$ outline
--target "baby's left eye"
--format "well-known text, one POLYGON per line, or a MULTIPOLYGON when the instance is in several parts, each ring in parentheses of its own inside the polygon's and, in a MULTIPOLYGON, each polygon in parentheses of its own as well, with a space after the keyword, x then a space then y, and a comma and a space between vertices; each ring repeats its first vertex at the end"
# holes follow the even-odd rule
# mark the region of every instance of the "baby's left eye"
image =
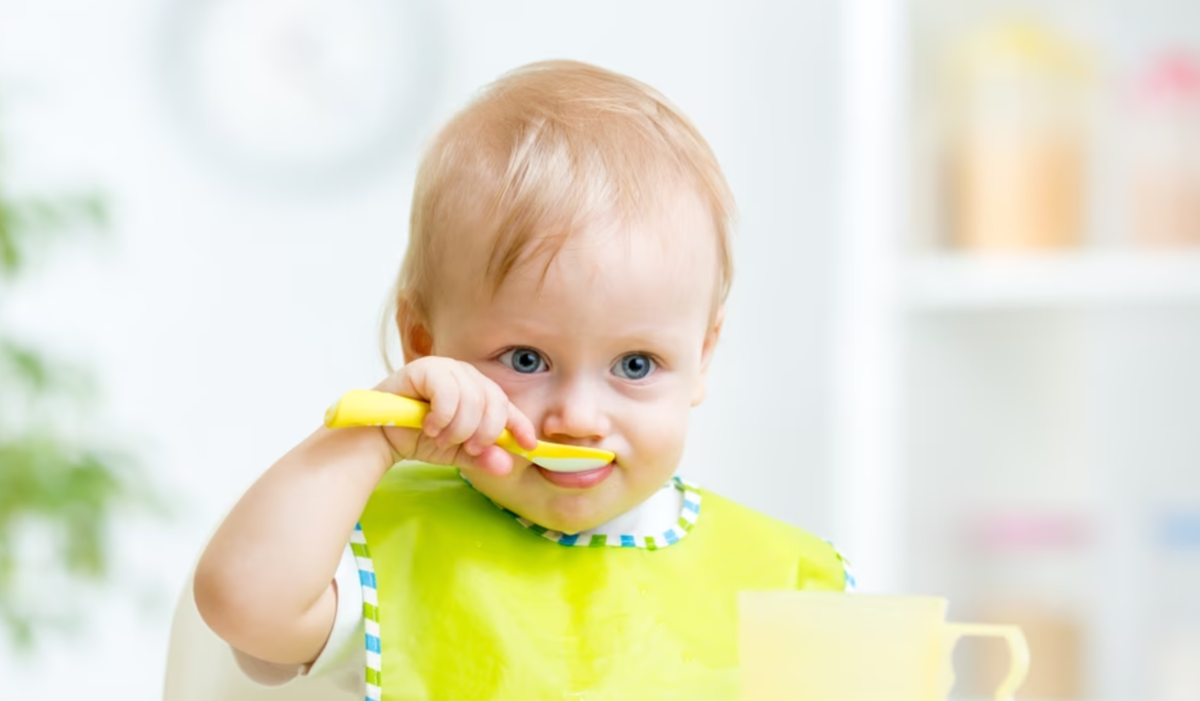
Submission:
POLYGON ((531 374, 544 371, 548 364, 539 352, 530 348, 519 347, 504 352, 498 359, 503 364, 522 374, 531 374))
POLYGON ((656 367, 654 360, 645 354, 634 353, 622 357, 613 368, 614 373, 624 378, 634 380, 643 379, 653 372, 656 367))

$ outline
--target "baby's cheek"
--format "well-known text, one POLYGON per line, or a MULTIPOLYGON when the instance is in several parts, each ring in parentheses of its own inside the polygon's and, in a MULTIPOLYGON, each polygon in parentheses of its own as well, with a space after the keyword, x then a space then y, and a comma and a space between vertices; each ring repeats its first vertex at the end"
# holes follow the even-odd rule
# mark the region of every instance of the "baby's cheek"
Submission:
POLYGON ((649 469, 666 470, 668 475, 675 469, 682 454, 687 435, 688 416, 686 411, 657 410, 639 412, 628 424, 628 438, 637 455, 638 463, 649 469))

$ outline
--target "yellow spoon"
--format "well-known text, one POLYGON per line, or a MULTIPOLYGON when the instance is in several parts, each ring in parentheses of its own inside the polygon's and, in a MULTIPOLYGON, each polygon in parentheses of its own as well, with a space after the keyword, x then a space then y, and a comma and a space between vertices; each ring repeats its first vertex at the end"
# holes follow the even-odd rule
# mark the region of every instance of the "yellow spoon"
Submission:
MULTIPOLYGON (((429 403, 389 393, 366 390, 350 390, 326 411, 324 423, 329 428, 357 426, 394 426, 420 429, 430 408, 429 403)), ((566 473, 586 471, 603 467, 616 459, 613 453, 597 449, 539 441, 536 448, 527 451, 519 445, 506 428, 497 440, 496 445, 514 454, 525 458, 547 470, 566 473)))

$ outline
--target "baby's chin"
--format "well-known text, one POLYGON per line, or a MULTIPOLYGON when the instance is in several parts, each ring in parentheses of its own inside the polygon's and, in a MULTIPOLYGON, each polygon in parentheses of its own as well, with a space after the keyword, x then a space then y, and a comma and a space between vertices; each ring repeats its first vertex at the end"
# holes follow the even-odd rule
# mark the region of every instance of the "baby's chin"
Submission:
POLYGON ((523 513, 520 508, 512 510, 516 513, 548 529, 572 535, 597 527, 619 516, 624 511, 618 507, 603 508, 598 504, 586 504, 586 498, 573 499, 571 504, 556 503, 528 509, 530 513, 523 513))
POLYGON ((527 501, 518 497, 513 504, 506 505, 509 510, 545 528, 571 535, 592 529, 610 521, 634 507, 636 503, 625 504, 626 499, 620 499, 621 495, 597 491, 573 494, 538 495, 527 501))
POLYGON ((631 484, 621 470, 614 471, 610 477, 594 488, 574 492, 559 490, 544 483, 541 478, 530 470, 522 473, 515 482, 508 478, 482 478, 476 485, 478 489, 510 511, 547 529, 572 535, 598 527, 633 509, 652 495, 661 485, 654 483, 641 484, 636 482, 631 484))

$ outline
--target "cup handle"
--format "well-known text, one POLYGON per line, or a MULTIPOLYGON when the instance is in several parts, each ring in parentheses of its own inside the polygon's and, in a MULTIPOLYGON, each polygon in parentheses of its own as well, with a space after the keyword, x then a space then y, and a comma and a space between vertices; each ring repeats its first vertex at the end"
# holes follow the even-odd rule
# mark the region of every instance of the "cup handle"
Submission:
POLYGON ((995 695, 996 701, 1012 701, 1015 693, 1025 681, 1029 670, 1030 656, 1028 645, 1025 636, 1019 627, 1012 625, 999 625, 956 623, 946 623, 946 630, 949 637, 948 648, 952 648, 960 637, 999 637, 1007 641, 1011 657, 1010 670, 1007 676, 996 690, 995 695))

